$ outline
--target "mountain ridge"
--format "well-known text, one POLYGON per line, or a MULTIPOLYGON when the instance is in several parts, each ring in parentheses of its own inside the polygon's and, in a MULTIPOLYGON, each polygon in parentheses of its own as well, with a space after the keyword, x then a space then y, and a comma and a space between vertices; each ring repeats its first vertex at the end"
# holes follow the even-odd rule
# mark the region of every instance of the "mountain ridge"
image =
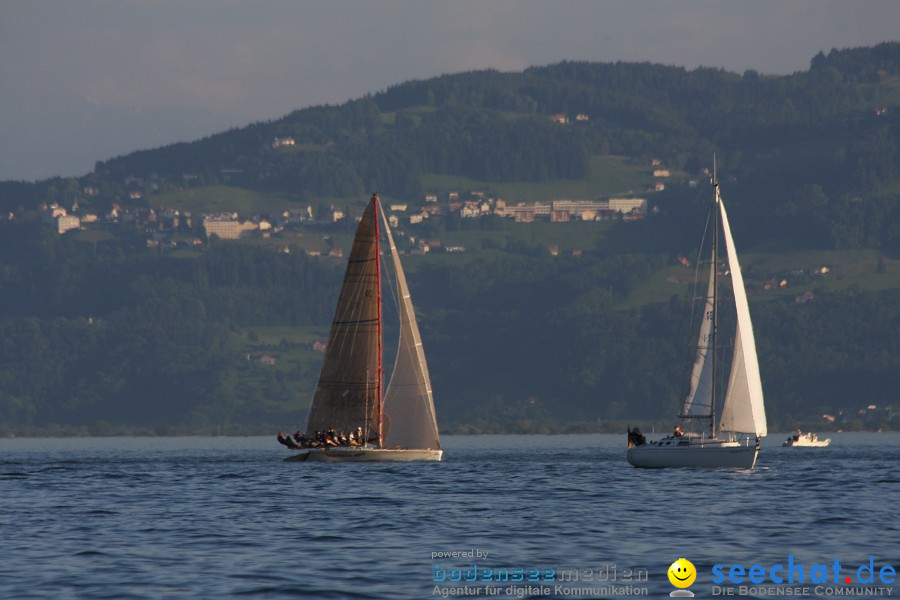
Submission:
POLYGON ((513 224, 497 217, 470 219, 449 215, 399 229, 427 240, 468 240, 466 253, 409 257, 410 278, 432 369, 440 422, 461 431, 528 431, 615 427, 621 422, 655 422, 662 404, 676 404, 682 375, 673 357, 683 354, 686 336, 679 330, 680 258, 690 255, 710 195, 704 185, 714 152, 748 281, 759 288, 751 303, 773 423, 853 428, 891 425, 884 410, 900 374, 900 282, 900 42, 817 55, 806 72, 777 76, 633 63, 564 62, 514 73, 469 72, 403 83, 343 104, 300 109, 278 119, 100 162, 89 175, 32 182, 0 182, 0 423, 10 431, 58 427, 99 431, 244 431, 299 420, 315 379, 318 356, 311 347, 328 323, 342 266, 340 259, 310 256, 304 251, 340 249, 352 230, 352 217, 371 192, 421 208, 425 192, 446 195, 462 181, 512 201, 577 183, 585 196, 602 195, 592 179, 610 181, 610 167, 633 170, 632 182, 651 183, 654 158, 673 173, 660 192, 644 190, 652 214, 633 222, 513 224), (281 237, 207 241, 192 197, 224 196, 232 190, 253 192, 242 201, 256 214, 268 211, 341 209, 351 217, 337 223, 309 222, 281 237), (44 220, 52 206, 99 217, 88 229, 59 235, 44 220), (139 227, 108 217, 114 210, 150 216, 139 227), (176 198, 180 204, 164 216, 159 200, 176 198), (277 359, 275 366, 252 360, 263 353, 277 359), (834 272, 821 277, 811 273, 830 262, 834 272), (785 279, 788 287, 767 291, 762 286, 785 279), (168 230, 157 225, 170 216, 180 220, 168 230), (873 420, 857 411, 878 405, 873 420), (551 257, 548 243, 564 250, 551 257))

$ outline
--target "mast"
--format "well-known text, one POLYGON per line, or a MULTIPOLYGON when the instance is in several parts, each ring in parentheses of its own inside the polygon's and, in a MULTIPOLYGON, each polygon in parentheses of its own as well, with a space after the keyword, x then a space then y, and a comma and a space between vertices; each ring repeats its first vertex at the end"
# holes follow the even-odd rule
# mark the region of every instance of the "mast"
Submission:
POLYGON ((383 436, 383 396, 382 381, 383 377, 382 318, 382 295, 381 272, 380 236, 379 225, 379 200, 377 194, 373 192, 375 245, 376 277, 377 329, 376 337, 377 343, 376 397, 378 413, 378 423, 377 446, 382 448, 383 436))
POLYGON ((712 266, 713 272, 713 293, 712 308, 713 312, 712 335, 712 378, 710 410, 710 429, 711 437, 716 437, 716 404, 717 374, 718 304, 717 295, 718 261, 719 217, 719 190, 717 177, 716 158, 714 153, 714 167, 712 183, 714 191, 714 219, 713 252, 713 262, 712 266))

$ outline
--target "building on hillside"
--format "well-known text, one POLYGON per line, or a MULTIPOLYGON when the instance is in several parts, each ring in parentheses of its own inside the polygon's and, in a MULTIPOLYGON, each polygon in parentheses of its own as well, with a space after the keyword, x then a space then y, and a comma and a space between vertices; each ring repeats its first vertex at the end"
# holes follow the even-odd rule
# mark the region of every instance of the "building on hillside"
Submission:
POLYGON ((618 212, 627 215, 645 215, 647 208, 647 200, 643 198, 610 198, 608 204, 609 211, 618 212))
POLYGON ((498 201, 495 206, 495 215, 502 217, 512 218, 517 222, 533 222, 536 216, 545 216, 549 217, 551 213, 551 204, 543 204, 536 202, 532 204, 519 203, 514 206, 509 206, 504 202, 498 201))
POLYGON ((474 201, 466 201, 460 209, 460 216, 463 218, 476 218, 482 216, 482 211, 480 206, 478 202, 474 201))
POLYGON ((80 220, 77 216, 69 215, 61 215, 56 218, 57 231, 61 235, 71 230, 80 228, 80 220))
POLYGON ((204 216, 203 225, 208 239, 214 234, 221 239, 239 239, 258 229, 258 225, 250 221, 240 221, 234 216, 225 217, 221 216, 204 216))

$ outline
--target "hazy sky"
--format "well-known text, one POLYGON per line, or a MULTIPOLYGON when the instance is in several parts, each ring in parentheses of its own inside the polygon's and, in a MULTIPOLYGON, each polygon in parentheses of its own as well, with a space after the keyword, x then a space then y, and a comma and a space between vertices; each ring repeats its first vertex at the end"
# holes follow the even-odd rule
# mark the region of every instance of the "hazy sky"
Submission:
POLYGON ((0 0, 0 179, 29 179, 86 174, 96 162, 134 150, 194 139, 232 127, 279 117, 293 110, 317 104, 337 104, 403 81, 483 68, 511 71, 568 59, 598 61, 646 61, 688 67, 707 66, 780 75, 806 69, 816 52, 900 40, 900 0, 319 0, 0 0))

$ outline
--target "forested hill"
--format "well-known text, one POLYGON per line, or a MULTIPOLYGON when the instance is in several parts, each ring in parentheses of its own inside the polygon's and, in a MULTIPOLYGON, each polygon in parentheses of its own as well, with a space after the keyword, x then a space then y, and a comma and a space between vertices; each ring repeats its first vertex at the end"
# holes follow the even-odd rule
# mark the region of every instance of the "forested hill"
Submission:
POLYGON ((479 71, 407 82, 344 104, 301 109, 277 120, 104 161, 83 177, 35 182, 0 182, 0 430, 21 431, 84 427, 100 433, 145 427, 158 431, 240 431, 286 422, 299 425, 321 358, 314 343, 325 335, 344 263, 324 255, 346 247, 358 208, 374 189, 388 201, 423 209, 426 195, 442 198, 444 214, 420 224, 401 223, 398 234, 467 250, 409 257, 410 280, 423 328, 442 423, 463 431, 542 430, 576 422, 592 428, 669 418, 681 392, 688 336, 683 329, 684 257, 693 257, 709 192, 705 185, 715 155, 750 290, 763 378, 773 424, 791 428, 800 421, 837 427, 888 426, 900 376, 900 42, 890 43, 818 54, 805 71, 783 76, 633 63, 564 62, 513 73, 479 71), (645 196, 651 209, 645 220, 568 223, 513 223, 495 216, 463 220, 444 200, 451 192, 504 199, 507 203, 645 196), (205 236, 200 212, 235 212, 256 222, 302 211, 316 219, 233 242, 205 236), (81 217, 82 229, 59 235, 49 218, 61 208, 81 217), (338 209, 351 217, 333 224, 323 217, 338 209), (663 186, 653 173, 656 163, 669 174, 663 186))
POLYGON ((430 175, 461 177, 484 184, 578 179, 588 177, 592 157, 605 154, 659 160, 669 168, 693 175, 717 152, 723 171, 749 189, 760 212, 777 211, 783 216, 810 220, 816 224, 810 235, 837 246, 897 243, 896 234, 878 226, 888 208, 882 196, 896 183, 900 157, 897 151, 900 95, 900 43, 892 42, 869 48, 836 50, 813 57, 809 70, 786 76, 767 76, 750 70, 741 75, 707 67, 693 70, 652 64, 568 62, 528 69, 521 73, 471 72, 406 83, 340 106, 321 106, 296 111, 279 120, 236 129, 192 143, 177 144, 97 163, 95 171, 77 181, 46 181, 35 186, 7 184, 0 187, 0 203, 6 209, 72 194, 87 185, 100 191, 88 204, 108 205, 125 197, 134 180, 152 181, 155 193, 221 183, 285 194, 301 202, 324 198, 357 199, 376 189, 393 198, 411 200, 436 187, 430 175), (835 231, 832 222, 849 219, 861 221, 865 234, 835 231), (870 203, 869 215, 858 215, 848 203, 864 193, 870 203), (559 114, 572 121, 563 127, 547 118, 559 114), (273 147, 273 139, 295 139, 292 146, 273 147))

